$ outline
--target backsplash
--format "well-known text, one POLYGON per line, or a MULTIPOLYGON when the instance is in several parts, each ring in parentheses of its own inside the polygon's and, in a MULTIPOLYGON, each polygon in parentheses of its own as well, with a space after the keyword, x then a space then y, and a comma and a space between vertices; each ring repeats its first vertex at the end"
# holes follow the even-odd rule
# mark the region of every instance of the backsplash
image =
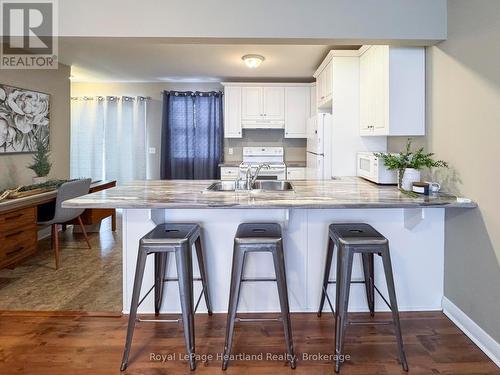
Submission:
POLYGON ((284 131, 277 129, 272 130, 266 129, 243 129, 243 138, 228 138, 224 139, 224 161, 226 162, 242 160, 242 151, 243 147, 252 146, 280 146, 284 147, 285 155, 285 161, 306 161, 306 139, 296 139, 284 138, 284 131), (229 155, 229 148, 233 148, 233 155, 229 155))

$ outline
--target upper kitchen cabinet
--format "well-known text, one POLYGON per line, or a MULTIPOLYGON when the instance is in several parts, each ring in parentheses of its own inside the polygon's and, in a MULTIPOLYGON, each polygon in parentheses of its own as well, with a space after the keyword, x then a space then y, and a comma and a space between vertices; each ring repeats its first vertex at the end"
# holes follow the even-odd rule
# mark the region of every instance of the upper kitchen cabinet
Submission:
POLYGON ((311 87, 307 86, 299 86, 295 87, 285 87, 285 131, 284 138, 307 138, 306 125, 311 113, 310 102, 311 104, 311 87))
POLYGON ((331 108, 332 104, 333 90, 333 65, 331 55, 329 55, 323 62, 318 69, 314 75, 316 79, 316 94, 317 108, 321 110, 322 109, 327 109, 331 108))
POLYGON ((360 51, 360 134, 364 136, 410 136, 425 135, 425 48, 417 47, 365 46, 360 51))
POLYGON ((275 125, 281 124, 282 127, 285 115, 285 91, 284 87, 276 87, 272 86, 268 87, 257 87, 251 86, 249 87, 242 87, 242 112, 241 119, 243 124, 250 126, 271 123, 275 125))
POLYGON ((284 129, 284 138, 307 138, 306 130, 307 120, 311 115, 311 85, 302 83, 223 83, 225 90, 224 126, 226 138, 241 138, 243 129, 284 129))
POLYGON ((242 100, 242 88, 234 86, 225 87, 224 94, 224 138, 242 138, 241 106, 242 100))

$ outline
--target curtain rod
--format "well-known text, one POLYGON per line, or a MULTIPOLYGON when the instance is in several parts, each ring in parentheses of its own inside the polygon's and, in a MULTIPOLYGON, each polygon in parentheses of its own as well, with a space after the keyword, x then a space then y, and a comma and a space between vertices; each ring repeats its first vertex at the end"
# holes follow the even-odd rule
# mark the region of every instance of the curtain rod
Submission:
POLYGON ((73 96, 72 95, 71 100, 93 100, 95 99, 99 101, 107 100, 110 101, 117 101, 121 100, 126 101, 132 101, 137 100, 142 101, 149 100, 153 99, 149 96, 126 96, 122 95, 124 96, 83 96, 79 97, 77 96, 73 96))
POLYGON ((183 96, 181 95, 188 96, 186 95, 194 96, 198 95, 199 96, 203 96, 207 95, 210 96, 213 94, 224 95, 224 91, 209 91, 205 92, 199 91, 187 91, 167 90, 163 90, 159 93, 163 95, 166 93, 164 92, 170 92, 174 93, 175 96, 183 96))

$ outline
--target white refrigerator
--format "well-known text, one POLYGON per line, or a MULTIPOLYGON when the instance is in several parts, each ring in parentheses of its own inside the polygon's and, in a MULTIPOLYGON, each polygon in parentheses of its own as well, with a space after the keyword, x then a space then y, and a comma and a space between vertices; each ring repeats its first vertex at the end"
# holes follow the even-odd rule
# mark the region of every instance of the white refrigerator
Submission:
POLYGON ((331 179, 332 173, 331 162, 332 158, 331 154, 332 150, 332 129, 333 123, 331 114, 323 113, 313 117, 308 120, 307 129, 308 139, 307 137, 306 168, 306 179, 318 180, 331 179))

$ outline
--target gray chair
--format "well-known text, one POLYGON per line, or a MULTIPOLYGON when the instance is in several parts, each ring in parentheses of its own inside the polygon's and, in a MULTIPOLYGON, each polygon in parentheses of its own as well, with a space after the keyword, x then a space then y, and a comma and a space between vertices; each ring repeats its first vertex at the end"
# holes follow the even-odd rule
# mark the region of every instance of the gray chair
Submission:
POLYGON ((204 294, 208 315, 212 315, 212 307, 210 299, 207 275, 203 253, 200 225, 192 223, 161 223, 140 239, 128 324, 125 346, 120 371, 124 371, 127 367, 136 321, 143 322, 183 322, 186 351, 188 355, 189 366, 192 371, 196 368, 194 315, 204 294), (181 319, 168 320, 162 319, 137 319, 137 309, 154 288, 155 294, 155 315, 159 315, 163 298, 163 289, 164 283, 170 281, 178 281, 182 315, 181 319), (154 253, 155 267, 155 283, 144 296, 140 299, 143 278, 147 256, 154 253), (170 254, 174 256, 177 269, 177 278, 166 278, 167 261, 170 254), (195 247, 200 273, 200 278, 193 278, 192 251, 193 244, 195 247), (195 305, 193 299, 193 281, 202 281, 202 290, 195 305))
POLYGON ((234 240, 234 244, 229 302, 222 369, 226 370, 231 357, 231 353, 235 322, 243 322, 273 320, 280 320, 283 324, 287 353, 287 359, 292 369, 296 368, 296 358, 294 353, 288 294, 286 280, 285 264, 282 240, 282 233, 280 225, 276 223, 244 223, 239 225, 234 240), (237 317, 237 312, 242 282, 270 282, 268 281, 276 282, 278 290, 281 312, 281 316, 276 319, 271 318, 251 319, 237 317), (244 276, 245 259, 248 254, 254 252, 268 252, 272 254, 275 272, 275 278, 250 278, 244 276))
POLYGON ((55 257, 56 269, 59 269, 59 250, 58 227, 59 225, 64 224, 75 219, 77 219, 88 246, 90 250, 91 246, 86 231, 80 216, 85 210, 84 208, 63 208, 62 203, 67 200, 81 196, 89 193, 91 179, 82 179, 64 183, 58 188, 55 205, 53 205, 42 207, 38 214, 38 219, 43 218, 37 222, 40 225, 51 225, 52 246, 55 252, 55 257))
MULTIPOLYGON (((360 282, 365 284, 369 310, 373 317, 375 306, 375 290, 391 310, 396 339, 398 345, 399 359, 404 371, 408 371, 408 365, 404 350, 392 269, 388 240, 381 234, 368 224, 362 223, 341 223, 329 225, 329 242, 327 250, 327 256, 324 273, 322 293, 318 313, 320 317, 326 298, 335 314, 335 373, 339 372, 342 361, 343 348, 346 329, 350 323, 348 319, 348 306, 351 283, 360 282), (383 265, 389 297, 389 303, 374 284, 374 254, 381 256, 383 265), (357 253, 361 254, 365 281, 355 281, 351 280, 353 257, 357 253), (333 257, 334 247, 337 247, 337 258, 336 281, 329 281, 329 275, 333 257), (336 283, 336 289, 335 310, 331 305, 327 292, 327 288, 330 283, 336 283)), ((376 322, 356 322, 356 324, 372 324, 376 322)), ((378 324, 385 324, 385 322, 378 322, 378 324)))

